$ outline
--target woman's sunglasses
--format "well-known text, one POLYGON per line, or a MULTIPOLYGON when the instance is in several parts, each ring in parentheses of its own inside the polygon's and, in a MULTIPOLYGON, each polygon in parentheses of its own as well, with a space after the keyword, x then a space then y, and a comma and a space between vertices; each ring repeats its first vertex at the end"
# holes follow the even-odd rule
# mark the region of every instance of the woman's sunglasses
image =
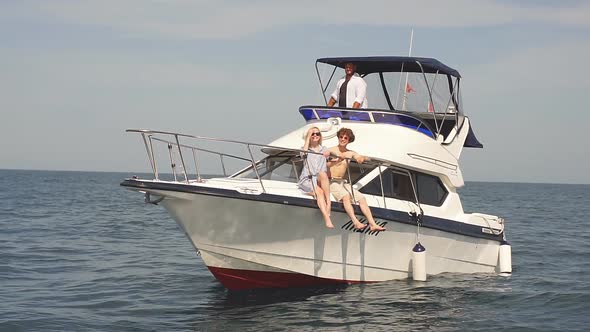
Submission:
POLYGON ((312 131, 311 136, 321 136, 321 133, 319 132, 313 132, 312 131))

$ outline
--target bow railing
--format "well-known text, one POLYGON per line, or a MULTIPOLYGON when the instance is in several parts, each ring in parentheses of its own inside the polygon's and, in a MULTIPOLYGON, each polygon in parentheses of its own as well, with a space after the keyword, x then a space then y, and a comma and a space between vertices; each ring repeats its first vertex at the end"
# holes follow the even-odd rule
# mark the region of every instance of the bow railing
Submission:
MULTIPOLYGON (((173 132, 160 131, 145 129, 128 129, 127 132, 140 134, 144 143, 150 165, 156 181, 161 181, 160 177, 162 160, 162 154, 167 156, 174 182, 183 182, 189 184, 193 182, 203 182, 202 173, 202 167, 204 163, 205 155, 218 158, 224 176, 229 178, 244 177, 250 172, 260 185, 262 192, 266 193, 263 179, 269 173, 288 162, 293 163, 292 169, 295 174, 292 182, 296 182, 300 174, 294 164, 293 158, 288 158, 299 156, 301 162, 306 162, 308 154, 320 154, 315 152, 243 141, 191 135, 173 132), (240 147, 247 152, 246 156, 225 152, 221 152, 203 146, 207 143, 220 143, 234 145, 240 147), (263 174, 258 170, 264 157, 268 159, 274 157, 283 158, 282 163, 273 161, 272 165, 266 165, 263 174), (193 163, 190 168, 186 158, 190 154, 193 163), (187 171, 194 166, 194 179, 190 179, 191 172, 187 171), (166 149, 167 153, 158 153, 162 148, 166 149), (229 167, 234 167, 235 171, 227 172, 229 167), (254 156, 258 153, 262 154, 258 159, 254 156)), ((384 167, 396 168, 398 172, 407 173, 411 180, 414 193, 416 196, 416 188, 409 171, 398 167, 389 161, 377 158, 368 158, 362 163, 370 170, 377 169, 384 207, 386 202, 381 175, 384 167)), ((351 163, 347 162, 347 180, 352 186, 358 178, 351 176, 351 163)), ((417 195, 415 199, 419 206, 417 195)))

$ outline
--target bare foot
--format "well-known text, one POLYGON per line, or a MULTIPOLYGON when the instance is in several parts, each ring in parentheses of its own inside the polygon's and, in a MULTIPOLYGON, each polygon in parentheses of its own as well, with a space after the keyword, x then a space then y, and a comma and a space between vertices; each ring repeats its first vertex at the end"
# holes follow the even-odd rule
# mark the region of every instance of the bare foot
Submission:
POLYGON ((354 224, 354 228, 358 230, 360 230, 364 229, 367 225, 359 222, 354 222, 356 223, 352 223, 354 224))
POLYGON ((373 231, 384 231, 387 229, 383 227, 376 224, 373 225, 370 225, 370 230, 373 231))
POLYGON ((334 226, 329 215, 325 214, 324 215, 324 220, 326 227, 331 229, 335 227, 334 226))

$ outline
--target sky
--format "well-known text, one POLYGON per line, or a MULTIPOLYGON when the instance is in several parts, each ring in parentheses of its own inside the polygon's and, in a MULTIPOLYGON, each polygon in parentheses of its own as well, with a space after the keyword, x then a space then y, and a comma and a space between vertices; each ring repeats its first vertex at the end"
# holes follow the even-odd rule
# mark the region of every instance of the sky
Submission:
POLYGON ((470 1, 383 0, 347 1, 296 1, 142 0, 53 1, 0 0, 0 169, 27 169, 136 172, 150 170, 141 139, 125 132, 126 128, 146 128, 266 143, 304 124, 298 106, 323 103, 314 66, 316 58, 335 56, 407 55, 410 31, 414 30, 412 55, 435 58, 461 72, 463 106, 484 149, 467 149, 462 153, 460 163, 466 181, 566 183, 590 184, 589 130, 590 114, 587 98, 590 91, 590 1, 470 1))

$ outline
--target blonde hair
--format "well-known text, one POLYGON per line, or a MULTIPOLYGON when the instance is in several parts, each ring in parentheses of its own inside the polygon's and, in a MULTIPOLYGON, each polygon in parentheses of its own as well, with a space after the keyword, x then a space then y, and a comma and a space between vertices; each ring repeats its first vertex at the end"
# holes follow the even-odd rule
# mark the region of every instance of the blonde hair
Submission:
MULTIPOLYGON (((308 129, 308 133, 314 129, 318 129, 317 130, 320 134, 320 138, 318 144, 318 145, 322 145, 323 139, 322 133, 320 129, 318 127, 314 126, 315 127, 312 127, 308 129)), ((311 145, 311 141, 310 139, 310 143, 311 145)))

